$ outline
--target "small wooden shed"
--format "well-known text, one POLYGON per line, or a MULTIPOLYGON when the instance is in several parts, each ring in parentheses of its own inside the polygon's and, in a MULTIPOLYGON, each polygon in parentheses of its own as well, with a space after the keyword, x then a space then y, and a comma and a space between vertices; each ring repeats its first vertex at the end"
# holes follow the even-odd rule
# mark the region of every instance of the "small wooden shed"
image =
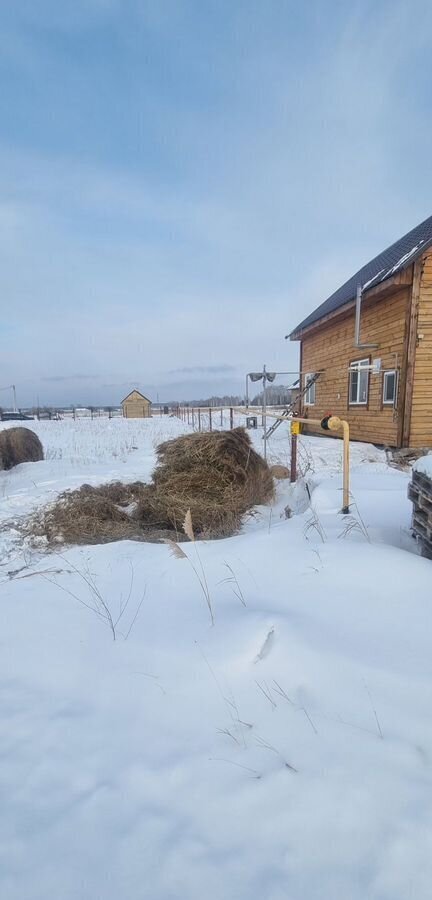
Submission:
POLYGON ((151 401, 135 388, 121 402, 123 417, 130 418, 146 418, 151 416, 151 401))

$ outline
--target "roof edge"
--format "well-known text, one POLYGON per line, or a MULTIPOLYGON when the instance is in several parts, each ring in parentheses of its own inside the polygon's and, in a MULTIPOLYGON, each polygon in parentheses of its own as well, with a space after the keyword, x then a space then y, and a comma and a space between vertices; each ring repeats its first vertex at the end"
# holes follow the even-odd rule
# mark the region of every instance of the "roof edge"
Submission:
POLYGON ((134 388, 120 401, 121 405, 123 403, 135 392, 139 394, 141 398, 145 400, 150 403, 152 402, 149 398, 142 394, 138 389, 134 388))
MULTIPOLYGON (((422 246, 417 248, 415 252, 408 254, 406 259, 398 267, 394 266, 380 278, 381 273, 377 273, 377 275, 364 285, 362 289, 362 296, 364 296, 372 290, 385 283, 398 274, 408 268, 419 258, 431 249, 432 245, 432 238, 428 241, 422 242, 422 246)), ((285 336, 285 339, 296 341, 301 339, 302 332, 306 331, 308 328, 315 327, 326 318, 334 315, 334 317, 342 313, 355 303, 355 295, 354 295, 341 306, 329 313, 325 313, 311 322, 303 328, 303 323, 307 321, 308 317, 301 321, 298 326, 285 336)))

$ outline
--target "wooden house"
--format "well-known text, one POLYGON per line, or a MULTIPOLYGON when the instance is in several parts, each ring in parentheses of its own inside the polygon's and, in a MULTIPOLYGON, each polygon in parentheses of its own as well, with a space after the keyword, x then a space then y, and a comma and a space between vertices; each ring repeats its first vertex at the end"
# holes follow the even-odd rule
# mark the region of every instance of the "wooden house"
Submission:
POLYGON ((300 342, 301 398, 301 415, 320 420, 330 412, 349 421, 351 438, 393 447, 432 447, 432 220, 431 216, 364 266, 297 326, 287 337, 300 342))
POLYGON ((151 401, 142 394, 138 390, 134 389, 121 402, 123 417, 130 418, 146 418, 151 416, 151 401))

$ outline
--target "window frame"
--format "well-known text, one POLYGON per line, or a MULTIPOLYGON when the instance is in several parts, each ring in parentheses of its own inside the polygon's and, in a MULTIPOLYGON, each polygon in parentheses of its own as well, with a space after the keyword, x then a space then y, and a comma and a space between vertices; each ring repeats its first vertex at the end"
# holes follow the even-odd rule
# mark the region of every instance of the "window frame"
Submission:
POLYGON ((398 386, 398 371, 394 368, 395 369, 384 370, 383 375, 382 402, 383 406, 390 406, 395 407, 397 398, 398 386), (385 398, 386 390, 386 384, 388 376, 394 376, 394 393, 393 398, 389 400, 385 398))
POLYGON ((308 387, 308 379, 313 378, 316 373, 314 372, 309 372, 304 375, 305 381, 305 387, 307 388, 304 395, 304 406, 314 406, 316 402, 316 380, 310 385, 308 387), (312 390, 313 392, 313 400, 307 398, 312 390))
POLYGON ((369 399, 370 375, 370 368, 371 362, 370 357, 350 361, 350 368, 348 382, 348 406, 364 407, 368 407, 369 399), (351 381, 354 370, 359 376, 361 369, 367 367, 367 376, 366 399, 362 400, 358 399, 360 394, 360 377, 358 377, 357 390, 357 400, 351 400, 351 381), (356 370, 351 369, 355 366, 359 367, 356 370))

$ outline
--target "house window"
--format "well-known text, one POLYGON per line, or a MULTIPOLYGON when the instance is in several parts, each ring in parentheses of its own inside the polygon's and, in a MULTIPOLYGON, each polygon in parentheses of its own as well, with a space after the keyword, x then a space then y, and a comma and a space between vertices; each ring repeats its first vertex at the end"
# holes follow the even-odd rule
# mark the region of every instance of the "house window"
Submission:
POLYGON ((366 405, 368 401, 369 373, 370 362, 368 358, 351 362, 350 366, 349 389, 349 405, 366 405))
POLYGON ((397 389, 397 374, 396 370, 389 370, 384 372, 383 377, 383 405, 395 405, 397 389))
POLYGON ((315 376, 315 373, 307 373, 305 376, 305 385, 306 389, 305 394, 305 405, 315 405, 316 388, 316 384, 313 380, 315 376))

